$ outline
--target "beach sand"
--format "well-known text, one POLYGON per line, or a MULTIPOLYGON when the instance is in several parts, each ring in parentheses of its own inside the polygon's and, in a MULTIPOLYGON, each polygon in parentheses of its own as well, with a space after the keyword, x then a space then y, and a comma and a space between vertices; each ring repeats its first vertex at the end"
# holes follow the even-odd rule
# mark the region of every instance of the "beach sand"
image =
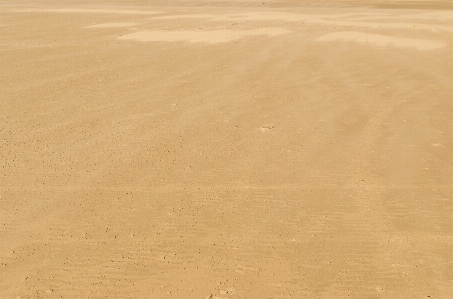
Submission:
POLYGON ((360 1, 186 1, 83 1, 0 1, 0 298, 260 298, 453 298, 453 4, 448 2, 360 1))

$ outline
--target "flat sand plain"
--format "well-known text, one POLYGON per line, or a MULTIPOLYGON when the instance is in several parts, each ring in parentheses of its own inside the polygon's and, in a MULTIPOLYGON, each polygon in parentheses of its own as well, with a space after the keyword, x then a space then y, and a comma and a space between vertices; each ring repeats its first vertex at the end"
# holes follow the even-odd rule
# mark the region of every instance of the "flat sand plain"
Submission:
POLYGON ((0 298, 359 298, 453 298, 453 6, 447 2, 388 2, 208 1, 96 1, 96 5, 80 1, 0 1, 0 298))

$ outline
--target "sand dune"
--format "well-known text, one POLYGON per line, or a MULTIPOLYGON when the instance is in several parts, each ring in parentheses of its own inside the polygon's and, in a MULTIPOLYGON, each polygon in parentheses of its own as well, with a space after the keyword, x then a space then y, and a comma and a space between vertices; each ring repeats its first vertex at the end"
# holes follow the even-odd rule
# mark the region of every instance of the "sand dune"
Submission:
POLYGON ((222 1, 95 1, 20 1, 1 1, 0 7, 0 298, 371 298, 449 298, 453 296, 453 51, 453 8, 449 2, 396 2, 222 1))

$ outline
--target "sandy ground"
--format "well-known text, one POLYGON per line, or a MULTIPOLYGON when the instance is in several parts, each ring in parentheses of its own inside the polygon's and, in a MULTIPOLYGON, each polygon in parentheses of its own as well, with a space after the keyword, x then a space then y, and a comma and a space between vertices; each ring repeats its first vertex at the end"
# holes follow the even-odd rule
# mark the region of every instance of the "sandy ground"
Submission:
POLYGON ((0 1, 0 298, 405 298, 453 298, 453 5, 440 2, 372 2, 224 1, 97 1, 96 5, 55 1, 0 1))

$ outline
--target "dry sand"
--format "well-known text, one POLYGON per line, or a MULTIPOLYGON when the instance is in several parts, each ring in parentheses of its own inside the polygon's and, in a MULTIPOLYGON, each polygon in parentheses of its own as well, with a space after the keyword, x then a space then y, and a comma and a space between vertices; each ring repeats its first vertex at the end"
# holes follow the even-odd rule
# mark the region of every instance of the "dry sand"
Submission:
POLYGON ((364 2, 234 1, 96 1, 96 5, 80 1, 4 1, 0 2, 0 298, 410 298, 453 298, 453 5, 448 2, 364 2))

